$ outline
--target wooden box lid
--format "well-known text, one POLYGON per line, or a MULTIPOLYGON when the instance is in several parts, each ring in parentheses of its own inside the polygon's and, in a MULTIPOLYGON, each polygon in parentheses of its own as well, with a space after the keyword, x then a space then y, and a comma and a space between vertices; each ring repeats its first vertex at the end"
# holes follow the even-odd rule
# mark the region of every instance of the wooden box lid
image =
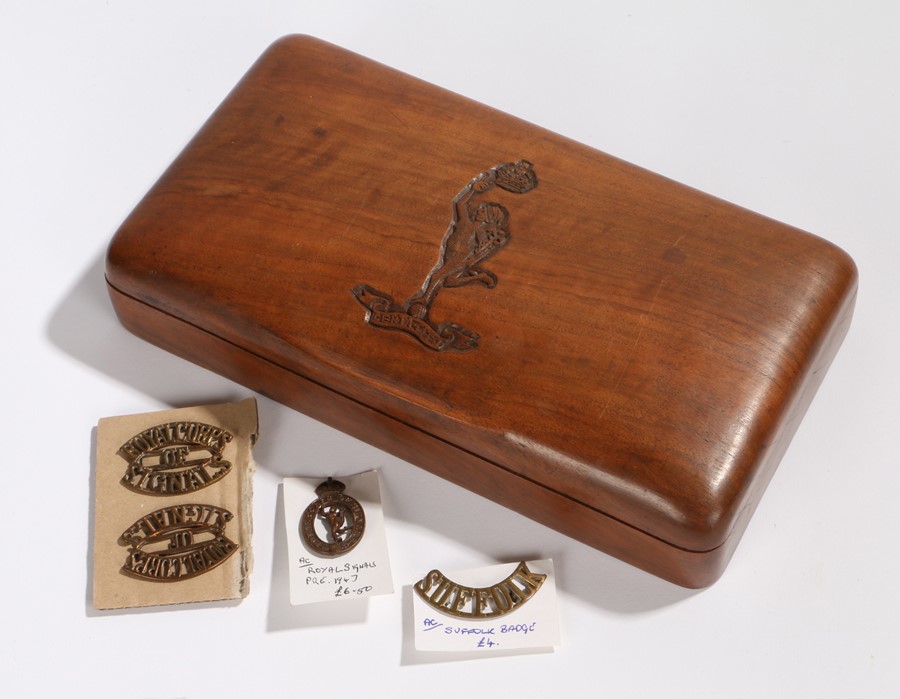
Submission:
POLYGON ((109 248, 107 277, 118 314, 133 331, 575 536, 682 585, 705 586, 719 575, 847 329, 855 296, 856 270, 848 255, 822 239, 759 216, 315 39, 290 36, 271 46, 122 225, 109 248), (320 393, 358 413, 317 409, 320 393), (287 376, 305 382, 291 394, 283 388, 287 376), (671 548, 682 563, 658 561, 671 548))

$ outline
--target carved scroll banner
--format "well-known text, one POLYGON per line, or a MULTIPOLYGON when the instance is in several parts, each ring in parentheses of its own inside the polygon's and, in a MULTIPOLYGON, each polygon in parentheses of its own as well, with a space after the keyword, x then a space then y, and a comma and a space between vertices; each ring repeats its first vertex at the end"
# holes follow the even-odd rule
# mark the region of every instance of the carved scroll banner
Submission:
POLYGON ((244 598, 248 593, 252 555, 250 543, 253 466, 251 448, 258 434, 256 399, 239 402, 100 419, 96 432, 93 604, 98 610, 244 598))

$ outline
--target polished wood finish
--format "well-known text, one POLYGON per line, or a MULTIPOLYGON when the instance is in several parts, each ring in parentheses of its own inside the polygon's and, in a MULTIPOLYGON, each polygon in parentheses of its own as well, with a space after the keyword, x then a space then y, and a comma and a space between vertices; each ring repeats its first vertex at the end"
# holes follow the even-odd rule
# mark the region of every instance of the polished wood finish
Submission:
POLYGON ((766 219, 317 40, 291 36, 275 44, 256 64, 121 227, 109 249, 107 276, 115 309, 126 326, 147 339, 568 534, 683 586, 707 586, 720 575, 847 329, 855 297, 856 269, 844 252, 814 236, 766 219), (385 312, 458 325, 478 335, 474 346, 437 351, 407 332, 392 332, 367 323, 367 287, 395 305, 385 312), (471 255, 488 232, 503 252, 460 259, 459 269, 424 309, 414 301, 426 295, 462 225, 473 222, 471 255), (491 168, 522 161, 533 165, 537 185, 520 191, 492 186, 491 168), (462 209, 466 185, 495 207, 462 209))

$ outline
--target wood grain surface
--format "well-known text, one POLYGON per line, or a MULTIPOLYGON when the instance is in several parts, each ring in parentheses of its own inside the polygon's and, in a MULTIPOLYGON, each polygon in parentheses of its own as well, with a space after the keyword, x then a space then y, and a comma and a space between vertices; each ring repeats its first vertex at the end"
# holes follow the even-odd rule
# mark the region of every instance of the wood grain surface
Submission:
POLYGON ((315 39, 288 36, 265 53, 123 224, 108 250, 107 276, 114 305, 123 323, 140 336, 603 550, 684 586, 707 586, 720 575, 849 326, 856 289, 856 268, 844 252, 814 236, 764 218, 315 39), (372 327, 352 290, 366 284, 403 306, 447 260, 451 237, 467 225, 474 245, 488 234, 503 247, 455 275, 420 313, 435 326, 450 322, 479 336, 469 351, 434 351, 408 333, 372 327), (524 193, 493 186, 473 200, 493 207, 463 209, 453 203, 473 180, 499 164, 531 162, 538 185, 524 193))

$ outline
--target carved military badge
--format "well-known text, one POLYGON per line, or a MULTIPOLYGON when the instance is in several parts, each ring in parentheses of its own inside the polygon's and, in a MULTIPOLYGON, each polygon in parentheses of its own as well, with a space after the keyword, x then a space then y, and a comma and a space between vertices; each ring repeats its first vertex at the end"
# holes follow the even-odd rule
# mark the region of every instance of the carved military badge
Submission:
POLYGON ((233 517, 232 513, 220 507, 198 504, 182 504, 159 509, 139 519, 120 536, 118 544, 129 547, 128 557, 120 572, 129 576, 153 582, 175 582, 195 577, 207 572, 227 560, 240 547, 224 535, 226 525, 233 517))
POLYGON ((350 291, 366 310, 365 320, 368 324, 383 329, 402 331, 413 336, 428 348, 439 351, 450 349, 464 351, 477 348, 479 335, 453 322, 435 323, 430 317, 431 308, 440 290, 476 283, 492 289, 497 284, 497 276, 480 265, 510 242, 509 211, 499 203, 487 200, 486 194, 495 187, 517 194, 527 193, 537 186, 537 178, 531 162, 520 160, 514 163, 500 164, 480 174, 468 183, 453 199, 451 221, 442 241, 437 263, 427 276, 420 290, 401 303, 396 303, 391 295, 364 284, 357 286, 350 291))
POLYGON ((432 570, 421 580, 414 585, 415 592, 430 606, 439 612, 460 618, 475 619, 487 619, 499 617, 512 612, 533 597, 546 579, 546 574, 531 572, 523 560, 507 578, 489 587, 477 588, 464 586, 452 581, 438 570, 432 570))
POLYGON ((122 485, 136 492, 167 496, 197 491, 225 477, 231 468, 231 463, 223 459, 222 453, 228 443, 232 441, 233 435, 224 429, 211 425, 195 422, 171 422, 147 429, 129 439, 116 453, 129 463, 121 481, 122 485))
POLYGON ((301 517, 300 530, 304 540, 311 550, 321 556, 334 557, 347 553, 359 543, 365 531, 365 516, 362 507, 358 501, 343 493, 346 487, 344 483, 330 477, 316 488, 317 499, 308 506, 301 517), (317 529, 317 522, 322 530, 323 537, 317 529))

